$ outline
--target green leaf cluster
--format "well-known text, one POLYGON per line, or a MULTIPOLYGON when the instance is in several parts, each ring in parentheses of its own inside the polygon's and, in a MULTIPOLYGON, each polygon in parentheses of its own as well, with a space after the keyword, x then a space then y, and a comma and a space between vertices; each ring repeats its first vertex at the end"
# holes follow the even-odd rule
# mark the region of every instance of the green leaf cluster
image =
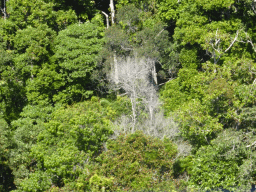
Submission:
POLYGON ((92 185, 100 187, 97 189, 101 191, 103 187, 108 187, 108 190, 113 191, 121 191, 125 190, 138 191, 148 190, 159 191, 164 190, 171 191, 174 187, 172 180, 172 167, 177 151, 176 147, 169 139, 161 140, 144 135, 140 131, 126 136, 121 134, 116 140, 109 140, 107 143, 107 151, 104 152, 96 159, 99 165, 96 171, 97 176, 103 179, 108 179, 112 181, 108 186, 99 185, 99 181, 95 181, 92 185))
MULTIPOLYGON (((108 111, 108 109, 104 109, 97 100, 95 101, 89 101, 74 105, 71 107, 60 107, 59 109, 55 109, 46 122, 40 122, 41 130, 38 129, 39 123, 32 123, 35 133, 31 134, 33 140, 28 138, 25 140, 24 136, 29 136, 29 133, 23 133, 22 141, 24 146, 28 154, 25 155, 25 151, 21 152, 24 156, 23 163, 21 162, 19 166, 23 167, 25 162, 26 162, 29 169, 23 168, 23 173, 27 173, 26 177, 20 175, 19 191, 43 191, 47 190, 52 186, 60 187, 67 186, 78 189, 88 187, 85 181, 81 183, 79 180, 80 176, 85 177, 88 161, 92 159, 100 153, 101 153, 103 144, 112 133, 109 119, 111 115, 108 111), (37 124, 37 126, 33 126, 33 124, 37 124)), ((23 174, 20 172, 16 174, 23 174)))
POLYGON ((251 142, 253 141, 255 136, 251 133, 246 133, 238 131, 231 129, 227 129, 220 134, 216 139, 212 141, 210 145, 200 148, 195 155, 192 161, 191 169, 189 172, 190 176, 189 185, 195 186, 199 189, 206 191, 212 189, 218 190, 216 189, 236 190, 249 189, 251 184, 255 179, 255 173, 254 169, 255 165, 255 149, 251 142))

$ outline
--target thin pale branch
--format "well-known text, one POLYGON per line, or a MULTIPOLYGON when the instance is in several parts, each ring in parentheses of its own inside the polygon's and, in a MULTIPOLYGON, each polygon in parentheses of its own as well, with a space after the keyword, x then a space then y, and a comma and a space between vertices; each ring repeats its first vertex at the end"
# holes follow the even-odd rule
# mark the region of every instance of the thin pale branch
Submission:
POLYGON ((109 28, 109 15, 107 14, 103 11, 101 11, 105 16, 106 17, 107 29, 109 28))

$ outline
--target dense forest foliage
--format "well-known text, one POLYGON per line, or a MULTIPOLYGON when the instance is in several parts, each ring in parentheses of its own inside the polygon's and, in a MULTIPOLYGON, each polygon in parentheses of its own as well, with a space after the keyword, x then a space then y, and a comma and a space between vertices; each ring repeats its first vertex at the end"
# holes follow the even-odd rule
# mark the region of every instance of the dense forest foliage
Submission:
POLYGON ((32 192, 93 191, 214 191, 220 190, 239 191, 249 191, 256 182, 256 10, 256 2, 251 0, 74 0, 1 0, 0 35, 0 191, 32 192))

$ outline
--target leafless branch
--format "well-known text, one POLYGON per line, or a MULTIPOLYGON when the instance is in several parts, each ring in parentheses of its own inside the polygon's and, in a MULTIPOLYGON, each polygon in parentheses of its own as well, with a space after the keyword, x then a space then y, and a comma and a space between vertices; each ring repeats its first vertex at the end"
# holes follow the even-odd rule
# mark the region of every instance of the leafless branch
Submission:
POLYGON ((245 146, 248 148, 255 145, 256 143, 256 141, 254 142, 250 145, 245 146))
POLYGON ((223 51, 221 47, 221 42, 222 40, 219 34, 218 33, 219 29, 217 29, 215 34, 215 38, 214 39, 210 39, 209 42, 210 45, 213 51, 211 53, 208 47, 206 50, 206 54, 207 54, 213 57, 214 61, 214 62, 216 65, 224 53, 228 52, 232 47, 234 44, 234 43, 238 41, 239 31, 240 30, 237 30, 235 38, 234 38, 228 47, 229 48, 227 48, 223 51))
POLYGON ((107 14, 103 11, 101 12, 105 15, 106 19, 107 29, 109 28, 109 15, 107 14))
POLYGON ((122 45, 121 44, 121 48, 126 51, 133 51, 133 48, 125 47, 122 45))
POLYGON ((165 29, 164 28, 155 36, 155 40, 157 36, 158 37, 165 29))
POLYGON ((239 34, 239 30, 237 30, 236 35, 234 39, 229 46, 224 52, 225 53, 230 50, 230 49, 237 40, 239 34))

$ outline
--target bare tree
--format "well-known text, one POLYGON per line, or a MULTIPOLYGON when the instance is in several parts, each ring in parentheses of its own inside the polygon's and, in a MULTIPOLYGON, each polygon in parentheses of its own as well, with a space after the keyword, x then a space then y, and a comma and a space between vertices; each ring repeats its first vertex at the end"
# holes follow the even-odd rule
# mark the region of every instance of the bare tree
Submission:
POLYGON ((119 58, 117 60, 118 71, 119 81, 117 85, 115 82, 115 72, 113 68, 109 78, 113 83, 113 84, 116 89, 123 89, 129 97, 131 102, 132 108, 132 114, 130 117, 125 115, 121 117, 114 123, 115 127, 114 129, 115 135, 119 135, 120 132, 128 134, 129 133, 133 133, 137 130, 141 130, 146 134, 151 136, 161 138, 159 139, 168 138, 174 140, 178 147, 179 156, 185 156, 189 154, 191 147, 186 143, 181 140, 177 139, 179 136, 179 129, 177 123, 170 117, 166 118, 164 114, 160 109, 160 104, 159 99, 157 93, 157 88, 154 82, 154 78, 152 74, 152 69, 154 66, 154 61, 151 59, 145 57, 141 58, 135 57, 119 58), (139 116, 141 111, 148 113, 148 116, 139 116))
POLYGON ((126 92, 129 97, 131 101, 132 107, 132 122, 133 120, 132 132, 134 132, 135 127, 137 120, 137 107, 138 99, 141 99, 147 105, 150 112, 151 120, 153 120, 153 113, 154 109, 158 104, 158 99, 156 96, 156 90, 152 84, 150 72, 152 71, 152 67, 154 67, 154 63, 151 59, 131 57, 127 57, 126 59, 120 58, 117 59, 117 69, 112 70, 110 77, 111 81, 115 83, 115 87, 118 89, 122 89, 126 92), (116 80, 116 75, 118 75, 118 85, 116 80))

